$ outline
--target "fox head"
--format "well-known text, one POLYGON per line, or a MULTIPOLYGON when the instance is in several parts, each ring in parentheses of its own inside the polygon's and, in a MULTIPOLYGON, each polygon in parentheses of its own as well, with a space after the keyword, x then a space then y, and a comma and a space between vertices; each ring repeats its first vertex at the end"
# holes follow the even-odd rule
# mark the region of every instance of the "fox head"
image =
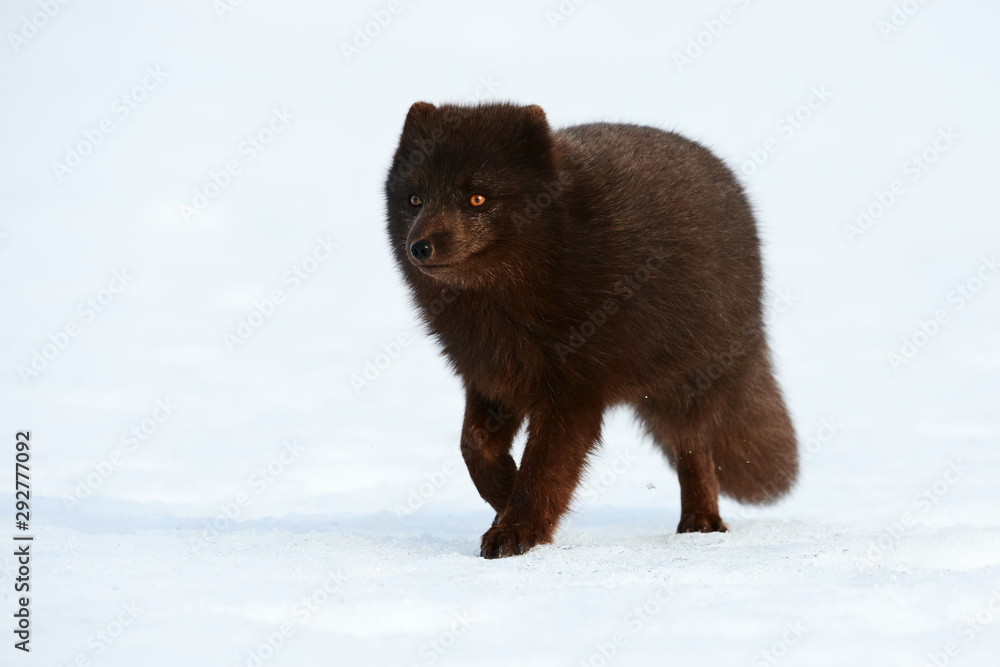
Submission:
POLYGON ((553 155, 553 137, 542 108, 499 103, 465 106, 449 105, 437 106, 419 101, 410 107, 385 185, 389 237, 394 255, 408 278, 419 281, 429 280, 470 286, 517 271, 517 266, 524 261, 544 223, 542 212, 550 214, 558 209, 558 196, 565 184, 557 179, 553 155))

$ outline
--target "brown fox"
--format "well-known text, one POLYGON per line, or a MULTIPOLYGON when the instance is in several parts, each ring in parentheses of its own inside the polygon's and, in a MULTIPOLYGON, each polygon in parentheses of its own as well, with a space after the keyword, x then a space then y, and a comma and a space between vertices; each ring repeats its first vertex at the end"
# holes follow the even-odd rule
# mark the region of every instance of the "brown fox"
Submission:
POLYGON ((798 462, 795 434, 771 368, 762 317, 762 269, 755 220, 745 194, 731 171, 705 147, 676 134, 645 126, 597 123, 552 130, 541 107, 496 103, 465 106, 416 103, 410 108, 386 182, 387 229, 393 254, 428 327, 465 386, 466 404, 460 448, 478 492, 497 512, 492 526, 481 538, 481 555, 487 559, 515 555, 551 540, 601 434, 603 415, 610 406, 629 404, 677 472, 682 493, 678 532, 726 531, 718 510, 719 492, 742 502, 767 503, 787 493, 796 478, 798 462), (527 441, 519 467, 511 456, 512 440, 527 419, 527 441))

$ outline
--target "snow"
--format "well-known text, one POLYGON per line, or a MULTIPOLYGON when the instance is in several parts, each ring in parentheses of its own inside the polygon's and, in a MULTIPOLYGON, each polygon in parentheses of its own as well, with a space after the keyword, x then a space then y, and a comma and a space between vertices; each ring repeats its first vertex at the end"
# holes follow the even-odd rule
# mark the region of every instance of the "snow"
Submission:
POLYGON ((709 6, 635 2, 241 3, 69 3, 15 1, 4 18, 0 249, 0 356, 3 540, 13 546, 14 433, 32 430, 31 654, 13 649, 14 547, 0 548, 2 665, 846 665, 996 665, 1000 647, 1000 383, 1000 282, 992 265, 1000 248, 996 186, 1000 107, 996 3, 722 2, 709 6), (478 559, 478 541, 493 516, 468 479, 456 446, 463 410, 460 386, 416 321, 384 242, 380 187, 406 111, 411 102, 500 98, 542 104, 554 125, 612 119, 658 125, 704 141, 743 173, 765 238, 772 348, 806 458, 795 493, 771 508, 722 503, 728 534, 675 535, 680 503, 676 477, 624 410, 607 415, 603 448, 554 544, 500 562, 478 559), (348 60, 341 47, 379 17, 386 25, 348 60), (83 141, 81 164, 60 175, 53 166, 83 141), (226 345, 242 319, 260 323, 235 350, 226 345), (359 393, 351 382, 369 363, 384 366, 359 393), (21 379, 35 352, 52 356, 37 376, 21 379), (205 210, 184 216, 197 191, 214 195, 205 210), (866 228, 857 225, 859 206, 874 212, 866 228), (689 64, 674 57, 700 41, 689 64))

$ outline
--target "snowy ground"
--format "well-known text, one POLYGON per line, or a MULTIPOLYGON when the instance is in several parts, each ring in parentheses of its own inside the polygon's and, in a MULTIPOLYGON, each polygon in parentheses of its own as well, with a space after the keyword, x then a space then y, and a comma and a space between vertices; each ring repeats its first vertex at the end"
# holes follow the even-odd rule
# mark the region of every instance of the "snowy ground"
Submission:
POLYGON ((3 527, 0 531, 0 664, 7 665, 1000 665, 1000 277, 1000 206, 995 199, 1000 109, 1000 6, 990 2, 712 2, 479 2, 249 3, 85 3, 15 0, 3 17, 0 195, 0 421, 3 527), (607 416, 604 448, 555 543, 511 560, 478 559, 478 540, 492 518, 465 473, 456 445, 463 405, 459 385, 413 318, 384 241, 380 184, 409 104, 478 98, 539 103, 556 126, 601 119, 661 125, 703 140, 741 171, 760 216, 769 277, 772 348, 806 456, 795 494, 770 509, 723 505, 728 535, 674 535, 680 505, 676 478, 623 411, 607 416), (31 654, 14 650, 14 433, 31 429, 31 654), (386 25, 345 55, 374 12, 386 25), (351 383, 372 363, 382 366, 359 392, 351 383))

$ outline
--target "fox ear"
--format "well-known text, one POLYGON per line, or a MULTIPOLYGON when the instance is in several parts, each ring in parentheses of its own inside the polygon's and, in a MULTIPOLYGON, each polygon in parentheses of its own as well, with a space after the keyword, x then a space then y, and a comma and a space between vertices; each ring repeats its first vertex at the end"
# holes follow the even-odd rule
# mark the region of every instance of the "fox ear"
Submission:
POLYGON ((539 125, 544 125, 547 129, 548 125, 546 114, 543 109, 538 105, 530 105, 525 107, 525 111, 530 119, 535 123, 539 125))
POLYGON ((524 143, 536 154, 545 156, 551 152, 552 145, 551 131, 544 110, 538 105, 524 106, 524 114, 525 122, 523 132, 524 143))
POLYGON ((404 130, 408 127, 410 127, 426 118, 432 113, 436 111, 436 107, 432 104, 425 102, 419 101, 412 104, 407 114, 404 126, 404 130))

